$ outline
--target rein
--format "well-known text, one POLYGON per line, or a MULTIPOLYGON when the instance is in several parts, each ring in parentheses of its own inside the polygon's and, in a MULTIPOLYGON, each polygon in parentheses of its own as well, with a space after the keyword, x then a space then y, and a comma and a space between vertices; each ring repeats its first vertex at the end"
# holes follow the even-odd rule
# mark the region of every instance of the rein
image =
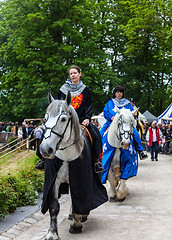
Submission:
POLYGON ((91 143, 91 147, 93 144, 93 140, 89 131, 87 128, 86 126, 85 128, 85 126, 81 124, 82 125, 80 125, 83 130, 84 130, 85 134, 89 137, 91 143))

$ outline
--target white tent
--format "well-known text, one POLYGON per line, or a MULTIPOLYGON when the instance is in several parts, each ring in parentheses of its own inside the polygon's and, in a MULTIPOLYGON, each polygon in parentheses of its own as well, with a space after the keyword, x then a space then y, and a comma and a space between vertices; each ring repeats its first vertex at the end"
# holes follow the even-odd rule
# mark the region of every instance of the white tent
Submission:
POLYGON ((161 123, 161 119, 162 120, 172 121, 172 102, 167 109, 158 117, 158 123, 161 123))
POLYGON ((158 118, 151 113, 147 110, 142 114, 146 117, 146 118, 149 123, 150 123, 158 119, 158 118))

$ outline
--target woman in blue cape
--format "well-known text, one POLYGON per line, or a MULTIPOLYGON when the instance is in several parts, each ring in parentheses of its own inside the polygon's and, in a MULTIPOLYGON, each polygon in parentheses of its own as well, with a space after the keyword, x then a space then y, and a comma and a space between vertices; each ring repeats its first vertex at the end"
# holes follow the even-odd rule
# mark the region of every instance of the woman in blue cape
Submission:
MULTIPOLYGON (((124 109, 129 109, 130 111, 134 111, 133 107, 130 102, 130 101, 124 98, 124 88, 120 86, 118 86, 114 88, 112 99, 109 100, 105 106, 103 111, 106 121, 102 128, 100 129, 100 133, 102 137, 102 140, 103 146, 105 145, 109 147, 103 148, 103 156, 102 163, 105 169, 102 175, 101 180, 102 178, 102 183, 105 183, 107 178, 108 172, 112 158, 115 149, 109 145, 108 146, 106 135, 106 131, 111 124, 113 120, 115 115, 117 114, 116 110, 116 106, 119 109, 126 108, 124 109)), ((133 128, 133 136, 131 140, 131 145, 128 150, 125 150, 121 149, 121 178, 126 179, 130 177, 134 176, 137 174, 138 164, 138 154, 136 153, 139 153, 140 159, 146 158, 147 156, 143 151, 143 149, 139 133, 137 132, 136 128, 133 128)))

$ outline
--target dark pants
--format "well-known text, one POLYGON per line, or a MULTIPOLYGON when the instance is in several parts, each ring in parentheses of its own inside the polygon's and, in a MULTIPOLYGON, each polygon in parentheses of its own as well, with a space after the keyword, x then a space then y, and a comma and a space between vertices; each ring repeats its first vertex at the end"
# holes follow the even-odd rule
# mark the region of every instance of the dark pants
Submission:
POLYGON ((150 145, 151 159, 152 160, 153 160, 155 159, 153 158, 158 159, 158 151, 159 147, 157 142, 153 142, 152 145, 151 147, 150 145))
POLYGON ((42 140, 40 139, 36 139, 37 149, 36 150, 36 154, 41 160, 43 158, 40 152, 40 145, 42 140))
POLYGON ((100 133, 98 129, 95 125, 90 123, 88 127, 87 127, 91 135, 93 142, 92 150, 93 156, 94 159, 95 157, 95 160, 99 160, 100 156, 100 155, 102 152, 102 141, 100 133))

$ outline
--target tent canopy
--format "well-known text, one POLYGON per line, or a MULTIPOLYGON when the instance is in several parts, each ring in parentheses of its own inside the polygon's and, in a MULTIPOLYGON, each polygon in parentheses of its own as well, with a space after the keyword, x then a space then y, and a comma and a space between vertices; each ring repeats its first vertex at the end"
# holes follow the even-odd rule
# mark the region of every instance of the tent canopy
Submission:
POLYGON ((168 107, 158 118, 158 123, 161 123, 161 118, 163 120, 172 121, 172 102, 168 107))
POLYGON ((147 110, 142 114, 146 117, 146 118, 149 123, 150 123, 157 120, 158 118, 151 113, 147 110))

